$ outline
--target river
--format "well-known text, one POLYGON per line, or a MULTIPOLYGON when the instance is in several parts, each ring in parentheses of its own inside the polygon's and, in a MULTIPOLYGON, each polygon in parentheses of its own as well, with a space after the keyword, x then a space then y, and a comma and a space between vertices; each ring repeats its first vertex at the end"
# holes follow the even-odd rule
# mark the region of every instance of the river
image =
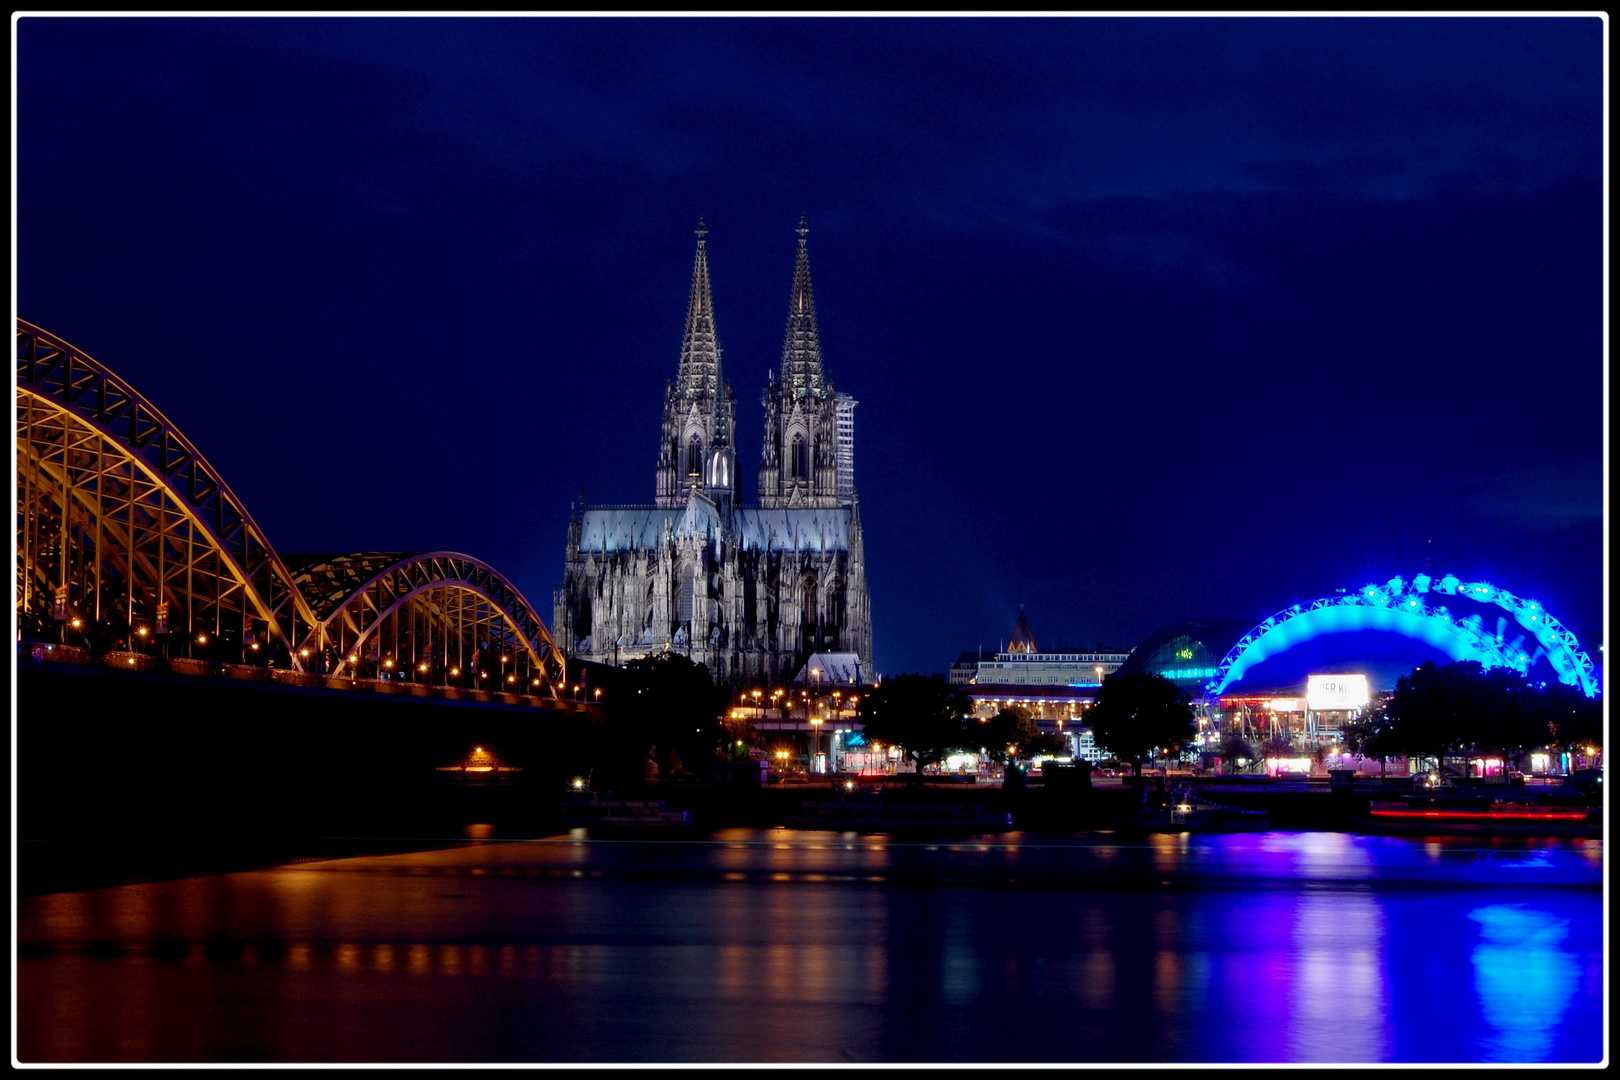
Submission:
POLYGON ((293 863, 277 868, 21 898, 18 909, 18 1059, 23 1062, 975 1062, 1598 1062, 1603 1056, 1604 941, 1601 840, 1431 840, 1302 832, 1128 838, 1104 833, 907 840, 839 833, 733 829, 690 838, 628 838, 575 832, 537 840, 464 842, 414 853, 293 863))

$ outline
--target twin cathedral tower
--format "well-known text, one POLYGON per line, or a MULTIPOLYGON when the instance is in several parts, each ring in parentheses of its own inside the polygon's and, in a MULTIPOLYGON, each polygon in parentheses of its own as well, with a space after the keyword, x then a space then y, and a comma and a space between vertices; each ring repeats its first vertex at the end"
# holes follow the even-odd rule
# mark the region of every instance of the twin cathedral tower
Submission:
POLYGON ((780 372, 772 374, 764 394, 765 434, 758 472, 758 504, 740 502, 733 390, 723 375, 706 250, 706 230, 701 221, 677 377, 666 387, 653 505, 575 506, 570 521, 563 583, 554 596, 553 636, 565 654, 611 665, 659 652, 676 651, 706 665, 716 681, 779 682, 798 675, 812 655, 823 654, 824 682, 871 679, 871 625, 859 509, 853 479, 853 398, 836 392, 823 369, 807 249, 807 229, 801 217, 780 372))

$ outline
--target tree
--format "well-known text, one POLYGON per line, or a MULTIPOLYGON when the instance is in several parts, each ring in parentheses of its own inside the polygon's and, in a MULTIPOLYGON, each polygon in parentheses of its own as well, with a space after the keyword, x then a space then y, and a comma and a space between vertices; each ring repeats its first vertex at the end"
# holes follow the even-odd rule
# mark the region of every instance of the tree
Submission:
POLYGON ((1244 739, 1236 731, 1228 733, 1219 744, 1218 753, 1225 765, 1242 769, 1250 768, 1259 758, 1253 746, 1244 739))
POLYGON ((1391 752, 1392 740, 1387 712, 1388 698, 1384 696, 1375 696, 1364 709, 1344 725, 1343 734, 1347 748, 1353 753, 1361 757, 1378 757, 1381 763, 1381 769, 1387 768, 1387 759, 1391 752))
POLYGON ((1577 687, 1560 683, 1545 687, 1541 701, 1541 711, 1548 724, 1549 744, 1568 749, 1578 746, 1602 747, 1603 741, 1603 722, 1601 699, 1587 697, 1577 687))
POLYGON ((1554 742, 1565 745, 1597 739, 1601 724, 1601 706, 1572 687, 1556 684, 1550 687, 1535 687, 1521 674, 1504 666, 1487 670, 1472 660, 1441 666, 1430 661, 1400 679, 1388 703, 1379 743, 1379 753, 1402 753, 1443 758, 1459 751, 1470 756, 1486 751, 1517 753, 1554 742))
POLYGON ((1290 757, 1296 756, 1293 741, 1285 735, 1278 734, 1269 737, 1261 745, 1260 751, 1262 759, 1270 759, 1290 757))
POLYGON ((620 751, 639 755, 652 746, 661 766, 670 772, 704 770, 725 733, 718 719, 725 705, 705 666, 677 653, 666 652, 632 660, 625 665, 623 683, 614 693, 608 716, 620 751))
POLYGON ((977 726, 980 742, 990 760, 1003 764, 1015 759, 1025 759, 1044 754, 1055 755, 1068 751, 1068 743, 1057 733, 1040 731, 1036 721, 1026 708, 1011 705, 977 726))
POLYGON ((1179 746, 1191 737, 1194 731, 1193 711, 1185 696, 1172 682, 1159 675, 1142 673, 1120 675, 1116 673, 1104 677, 1096 703, 1085 717, 1098 743, 1119 759, 1131 761, 1139 778, 1142 762, 1149 752, 1159 748, 1179 746))
POLYGON ((859 711, 866 740, 902 747, 915 764, 914 782, 919 782, 924 767, 937 762, 951 751, 977 742, 976 733, 968 733, 968 720, 971 704, 963 692, 949 685, 943 677, 907 674, 888 679, 861 697, 859 711))

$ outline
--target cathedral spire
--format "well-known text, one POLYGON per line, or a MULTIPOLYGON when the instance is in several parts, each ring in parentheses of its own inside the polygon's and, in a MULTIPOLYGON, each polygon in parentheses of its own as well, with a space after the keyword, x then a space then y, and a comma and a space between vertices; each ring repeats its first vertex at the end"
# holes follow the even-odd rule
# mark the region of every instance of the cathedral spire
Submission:
POLYGON ((706 225, 701 217, 696 229, 697 247, 676 385, 677 394, 688 397, 719 396, 722 383, 720 349, 715 326, 712 293, 706 250, 706 225))
POLYGON ((683 506, 694 491, 702 491, 714 477, 723 486, 734 487, 734 471, 725 461, 716 469, 709 468, 716 449, 729 454, 734 422, 734 396, 723 378, 706 247, 707 228, 701 217, 695 230, 697 242, 677 378, 667 386, 655 491, 660 507, 683 506))
POLYGON ((799 239, 783 353, 781 383, 790 394, 796 395, 809 390, 820 391, 824 389, 823 367, 814 307, 813 290, 807 254, 807 224, 802 214, 797 231, 799 239))

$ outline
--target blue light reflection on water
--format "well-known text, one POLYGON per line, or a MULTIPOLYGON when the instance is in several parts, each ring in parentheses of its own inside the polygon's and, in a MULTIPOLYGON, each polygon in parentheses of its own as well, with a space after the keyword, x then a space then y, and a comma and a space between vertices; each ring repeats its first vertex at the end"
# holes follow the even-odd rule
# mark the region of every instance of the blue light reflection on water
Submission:
POLYGON ((1003 1061, 1361 1062, 1596 1061, 1600 1057, 1602 986, 1600 848, 1585 842, 1474 844, 1300 833, 1148 838, 1007 836, 962 843, 895 843, 880 838, 735 830, 710 842, 493 844, 27 899, 19 915, 22 1060, 1003 1061))
POLYGON ((1570 921, 1531 904, 1495 904, 1469 911, 1469 918, 1480 924, 1481 940, 1472 953, 1475 986, 1485 1019, 1495 1031, 1483 1040, 1486 1061, 1531 1062, 1546 1060, 1553 1043, 1553 1033, 1564 1018, 1579 979, 1578 963, 1562 945, 1570 930, 1570 921))

